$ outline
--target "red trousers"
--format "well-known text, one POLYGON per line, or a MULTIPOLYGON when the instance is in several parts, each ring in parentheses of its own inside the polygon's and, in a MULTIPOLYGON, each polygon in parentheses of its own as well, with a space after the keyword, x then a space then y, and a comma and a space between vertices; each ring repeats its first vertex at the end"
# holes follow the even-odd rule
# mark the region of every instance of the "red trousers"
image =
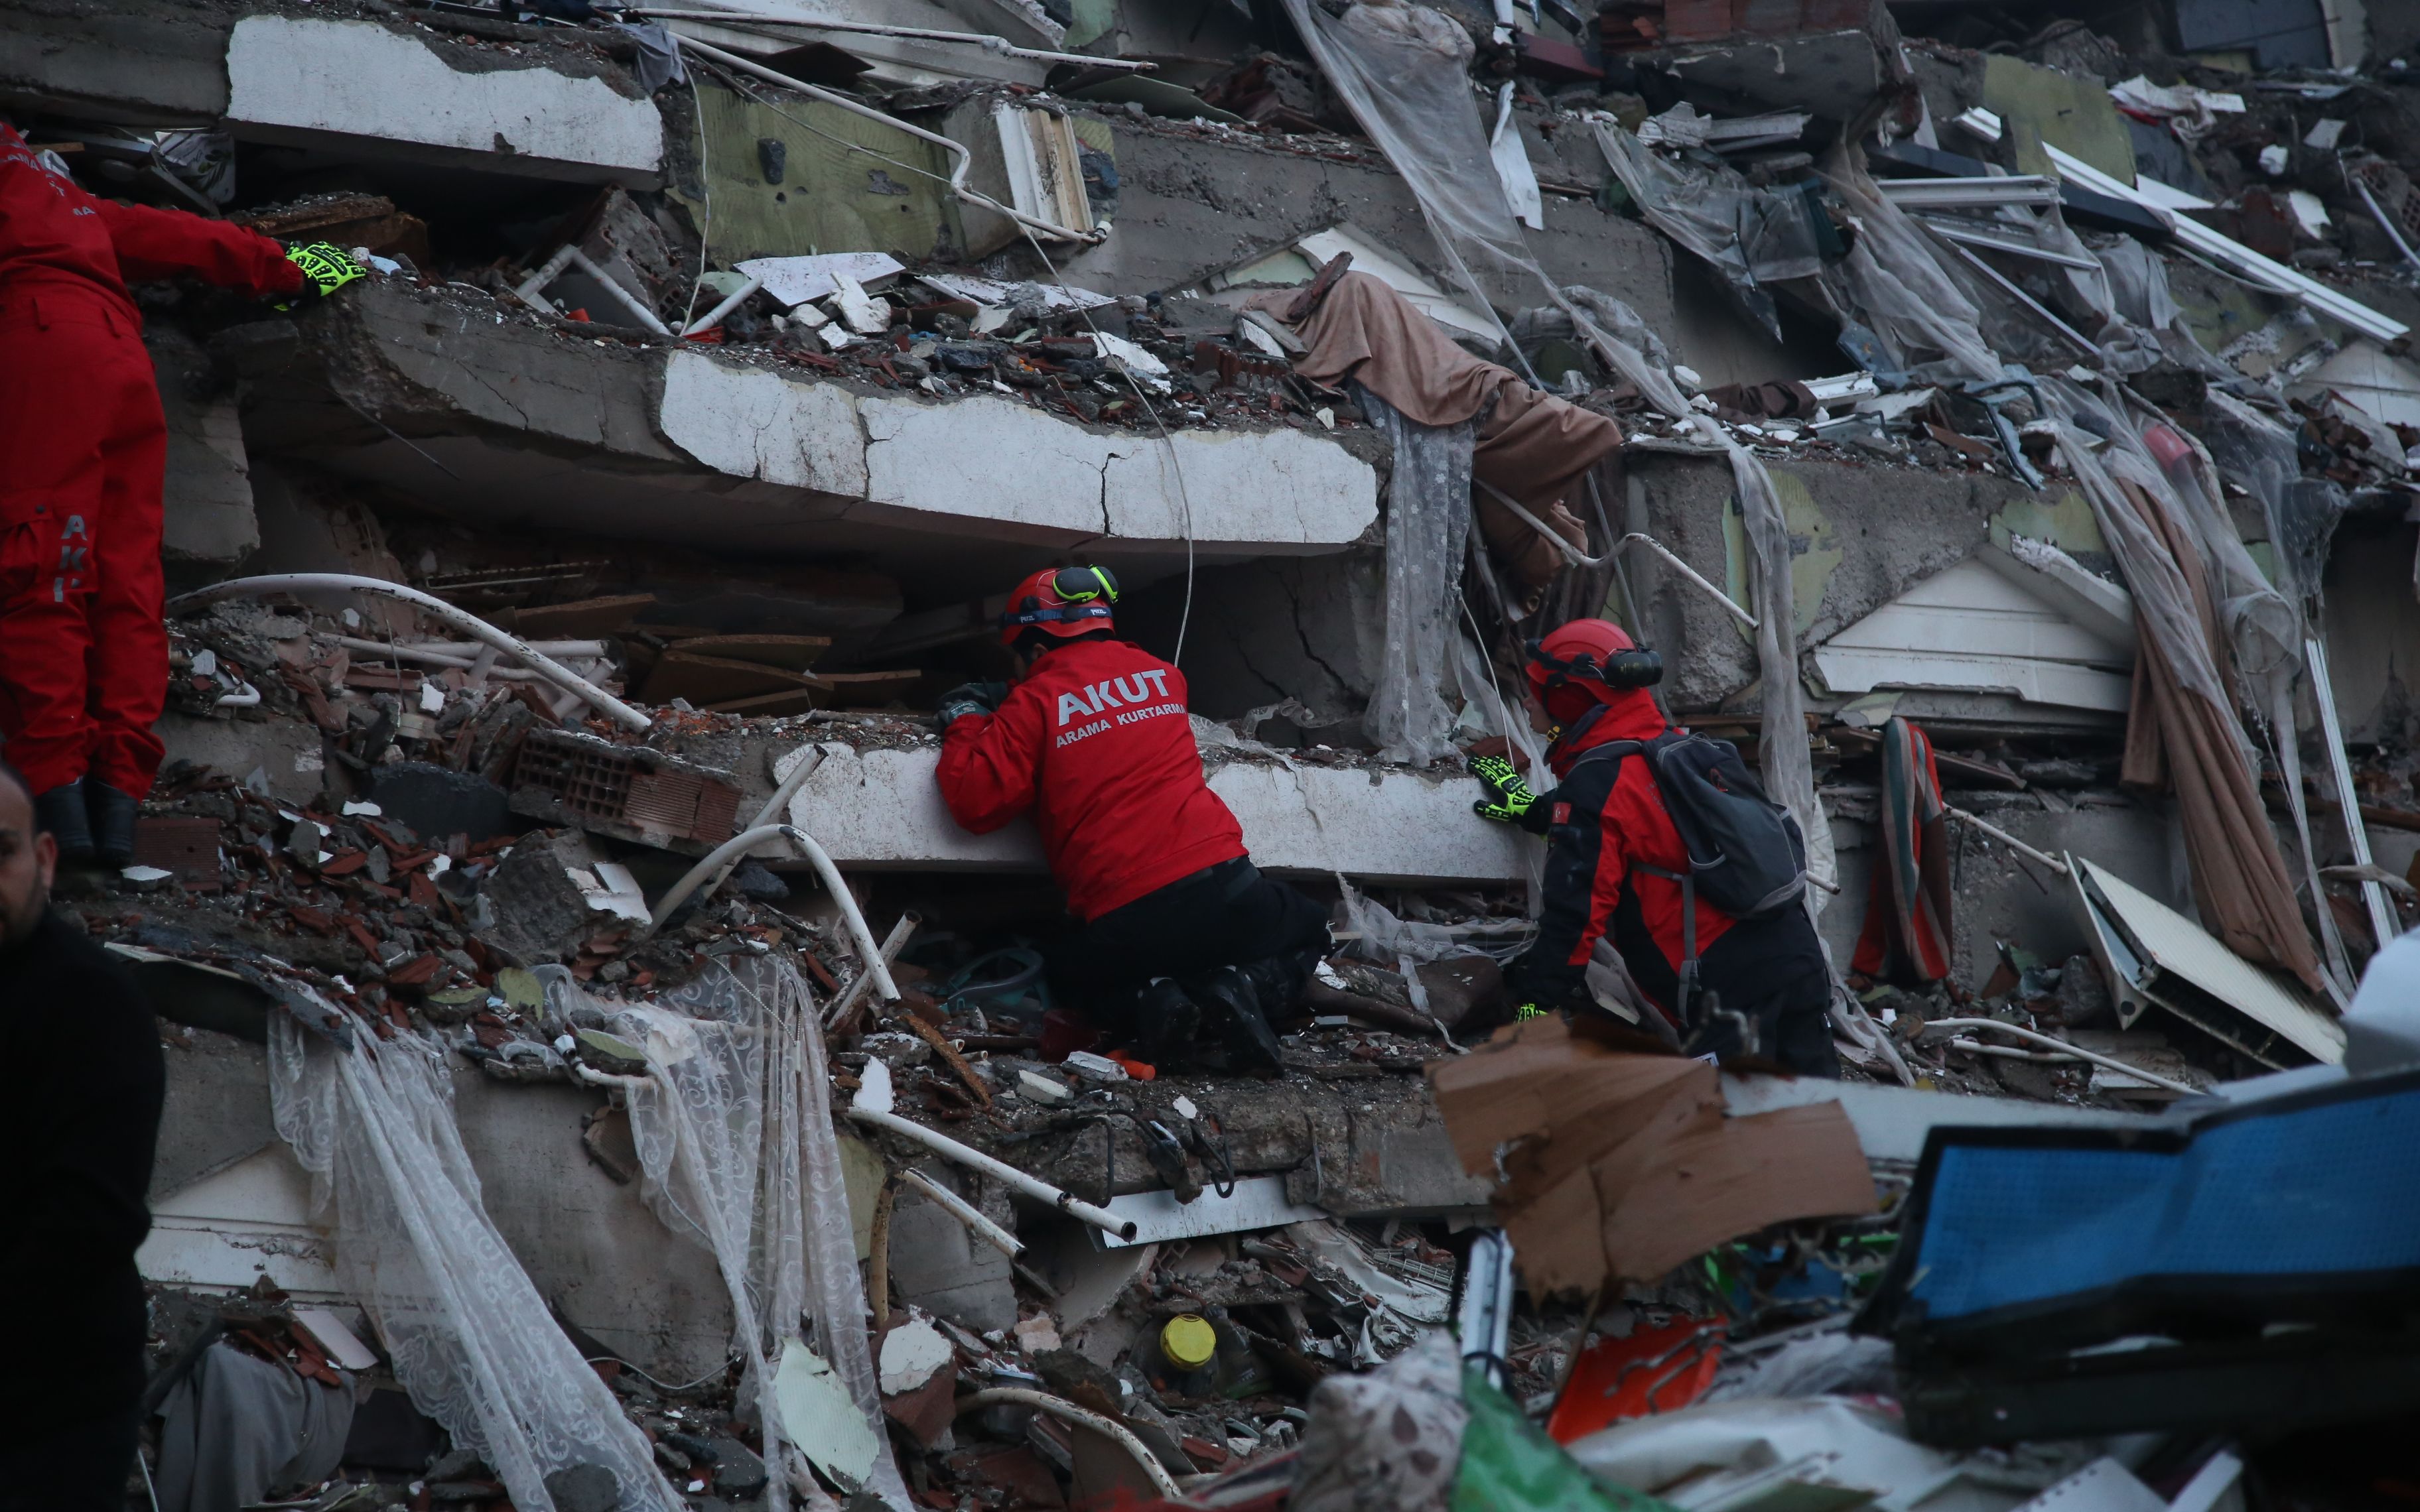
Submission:
POLYGON ((153 729, 163 710, 168 670, 161 551, 166 434, 153 368, 135 320, 105 296, 58 285, 0 286, 0 750, 37 794, 86 776, 136 797, 148 795, 163 748, 153 729))

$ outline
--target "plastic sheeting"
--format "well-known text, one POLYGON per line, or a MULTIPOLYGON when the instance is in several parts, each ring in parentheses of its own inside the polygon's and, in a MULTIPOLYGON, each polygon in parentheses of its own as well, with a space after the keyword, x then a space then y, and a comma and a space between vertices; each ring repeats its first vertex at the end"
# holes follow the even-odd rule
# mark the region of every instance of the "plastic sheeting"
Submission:
POLYGON ((1990 380, 2001 378, 2002 362, 1980 331, 1981 313, 1939 261, 1924 231, 1875 188, 1864 166, 1861 151, 1837 150, 1823 168, 1823 177, 1848 207, 1859 232, 1846 258, 1823 270, 1823 286, 1836 304, 1879 336, 1899 368, 1927 381, 1990 380))
POLYGON ((823 1045, 811 992, 788 960, 768 955, 717 966, 650 1006, 590 998, 562 967, 541 968, 551 1011, 565 1023, 600 1026, 642 1049, 649 1071, 625 1093, 646 1200, 667 1226, 712 1252, 734 1304, 735 1350, 746 1364, 740 1403, 757 1407, 772 1512, 785 1510, 796 1446, 786 1445, 782 1414, 771 1399, 772 1371, 804 1318, 813 1320, 811 1346, 836 1372, 873 1429, 878 1451, 868 1487, 882 1500, 904 1509, 908 1499, 888 1448, 849 1223, 839 1148, 830 1119, 823 1045))
MULTIPOLYGON (((2320 985, 2318 960, 2294 902, 2284 861, 2257 798, 2258 764, 2220 658, 2229 648, 2214 644, 2195 593, 2195 579, 2206 579, 2217 620, 2255 653, 2242 671, 2274 698, 2281 679, 2289 687, 2293 669, 2274 662, 2266 644, 2291 625, 2291 610, 2277 594, 2252 592, 2261 581, 2227 521, 2181 457, 2173 466, 2199 502, 2190 506, 2155 460, 2135 425, 2065 379, 2046 379, 2040 390, 2060 420, 2056 444, 2063 466, 2079 482, 2132 595, 2146 641, 2158 659, 2138 668, 2135 721, 2158 720, 2166 767, 2176 779, 2196 896, 2206 926, 2236 953, 2284 967, 2314 989, 2320 985), (2203 708, 2172 707, 2161 717, 2161 701, 2195 700, 2203 708), (2086 430, 2108 442, 2097 453, 2086 430)), ((2292 730, 2289 697, 2283 705, 2284 730, 2292 730)), ((2130 727, 2130 767, 2140 732, 2130 727)))
POLYGON ((1451 733, 1456 719, 1441 694, 1454 625, 1457 585, 1470 518, 1473 425, 1424 426, 1411 422, 1368 389, 1356 383, 1355 398, 1392 447, 1394 462, 1388 488, 1385 638, 1364 726, 1383 759, 1424 764, 1454 753, 1451 733))
POLYGON ((1671 357, 1660 337, 1627 303, 1583 285, 1563 285, 1559 305, 1523 310, 1511 324, 1511 333, 1526 351, 1537 343, 1555 338, 1576 339, 1591 346, 1607 366, 1633 384, 1651 404, 1667 415, 1679 416, 1688 412, 1687 401, 1670 374, 1671 357))
POLYGON ((1602 116, 1593 121, 1595 136, 1610 166, 1650 224, 1715 270, 1737 301, 1778 342, 1782 336, 1776 307, 1766 284, 1816 275, 1824 269, 1804 194, 1755 188, 1732 171, 1669 160, 1649 149, 1619 123, 1602 116))
POLYGON ((1465 260, 1474 253, 1501 270, 1537 272, 1503 190, 1469 81, 1475 44, 1460 22, 1428 7, 1365 0, 1335 17, 1310 0, 1285 0, 1286 12, 1332 86, 1411 189, 1435 239, 1461 273, 1464 285, 1485 300, 1465 260))
MULTIPOLYGON (((686 1504, 658 1472, 647 1442, 568 1339, 483 1208, 480 1183, 457 1130, 445 1049, 433 1040, 409 1032, 384 1041, 363 1033, 348 1050, 305 1033, 285 1013, 269 1016, 271 1090, 275 1126, 314 1179, 314 1204, 333 1221, 336 1274, 368 1314, 414 1404, 494 1469, 522 1512, 555 1512, 544 1476, 573 1465, 598 1464, 613 1474, 624 1512, 682 1512, 686 1504)), ((304 995, 334 1011, 317 993, 298 983, 304 995)))

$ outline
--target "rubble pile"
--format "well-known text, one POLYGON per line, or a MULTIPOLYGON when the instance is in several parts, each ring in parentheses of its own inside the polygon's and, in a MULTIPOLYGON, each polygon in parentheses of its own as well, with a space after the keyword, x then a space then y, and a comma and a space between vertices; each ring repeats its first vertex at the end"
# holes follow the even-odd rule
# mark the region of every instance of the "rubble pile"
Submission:
POLYGON ((989 1512, 1097 1505, 1284 1508, 2351 1508, 2408 1495, 2413 1184, 2407 931, 2419 923, 2420 717, 2407 691, 2420 457, 2420 39, 2403 16, 2279 2, 2257 36, 2186 0, 2125 8, 1660 0, 881 8, 212 5, 163 28, 157 81, 52 77, 88 39, 8 53, 0 104, 89 187, 355 252, 361 286, 289 312, 169 285, 141 294, 172 429, 168 748, 126 869, 62 875, 59 903, 155 995, 173 1088, 153 1242, 144 1470, 171 1509, 989 1512), (1046 985, 1064 914, 1028 832, 966 833, 932 795, 944 688, 1002 677, 1001 590, 1070 558, 1125 577, 1121 629, 1183 666, 1197 750, 1262 858, 1328 907, 1331 945, 1278 1018, 1280 1064, 1249 1074, 1210 1039, 1156 1066, 1046 985), (1593 936, 1583 1000, 1532 1017, 1505 986, 1556 887, 1531 837, 1471 816, 1476 758, 1509 761, 1557 808, 1525 670, 1545 633, 1602 617, 1661 656, 1660 712, 1737 747, 1799 831, 1842 1077, 1788 1077, 1761 1046, 1713 1061, 1593 936), (445 1350, 504 1314, 551 1376, 454 1370, 445 1350), (532 1452, 533 1402, 597 1431, 532 1452), (321 76, 360 85, 341 111, 277 86, 321 76))

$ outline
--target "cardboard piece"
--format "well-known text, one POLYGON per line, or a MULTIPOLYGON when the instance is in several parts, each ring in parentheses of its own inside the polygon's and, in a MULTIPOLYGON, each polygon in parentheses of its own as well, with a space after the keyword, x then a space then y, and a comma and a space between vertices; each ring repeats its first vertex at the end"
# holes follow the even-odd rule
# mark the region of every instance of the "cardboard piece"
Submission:
POLYGON ((1610 1278, 1649 1282, 1720 1242, 1781 1221, 1876 1211, 1872 1179, 1852 1126, 1837 1102, 1739 1118, 1726 1117, 1715 1067, 1695 1059, 1619 1050, 1551 1016, 1514 1026, 1470 1055, 1431 1066, 1434 1095, 1466 1171, 1480 1176, 1495 1171, 1500 1149, 1505 1178, 1494 1204, 1513 1242, 1526 1281, 1540 1292, 1589 1289, 1610 1278))

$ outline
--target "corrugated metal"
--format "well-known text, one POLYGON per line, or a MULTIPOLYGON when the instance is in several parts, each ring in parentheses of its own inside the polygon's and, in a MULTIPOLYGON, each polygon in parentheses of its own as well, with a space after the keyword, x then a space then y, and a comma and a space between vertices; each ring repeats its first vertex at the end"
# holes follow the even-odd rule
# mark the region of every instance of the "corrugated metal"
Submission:
POLYGON ((2195 922, 2093 863, 2071 855, 2068 858, 2080 906, 2100 945, 2117 996, 2147 999, 2280 1069, 2294 1062, 2262 1042, 2268 1037, 2210 1019, 2212 1003, 2286 1041, 2309 1058, 2333 1065, 2342 1062, 2346 1037, 2340 1024, 2283 986, 2275 978, 2242 959, 2195 922))

